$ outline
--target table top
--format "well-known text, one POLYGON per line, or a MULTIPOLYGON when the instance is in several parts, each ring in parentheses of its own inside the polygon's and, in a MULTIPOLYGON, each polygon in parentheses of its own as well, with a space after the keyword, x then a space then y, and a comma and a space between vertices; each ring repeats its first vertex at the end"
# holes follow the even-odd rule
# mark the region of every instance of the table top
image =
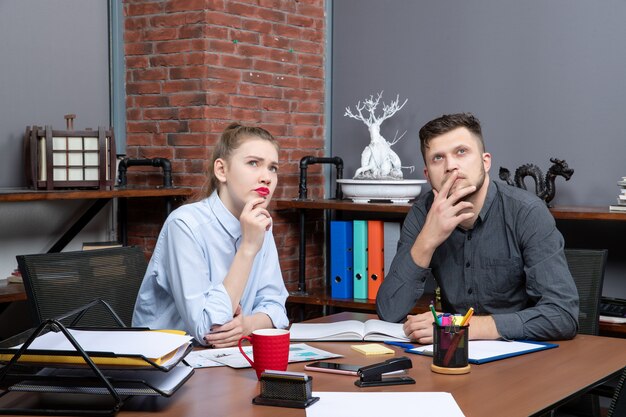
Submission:
MULTIPOLYGON (((512 417, 532 416, 561 403, 567 399, 604 381, 626 366, 626 339, 580 335, 572 340, 558 342, 558 348, 515 357, 480 365, 472 365, 471 372, 465 375, 440 375, 430 371, 431 358, 417 355, 406 354, 399 348, 392 347, 398 356, 407 355, 412 361, 413 367, 408 374, 416 380, 416 384, 373 388, 359 388, 354 385, 355 377, 315 372, 307 372, 313 379, 313 391, 368 392, 398 391, 450 392, 466 416, 485 416, 506 415, 512 417)), ((162 417, 227 416, 293 416, 306 417, 306 410, 252 405, 251 400, 259 393, 260 385, 252 369, 219 368, 198 369, 188 382, 170 398, 136 397, 127 403, 119 417, 142 416, 162 417)), ((349 348, 354 342, 307 342, 312 346, 345 355, 334 361, 365 365, 387 360, 391 355, 367 357, 349 348)), ((323 322, 353 319, 364 320, 375 316, 361 313, 341 313, 314 320, 323 322)), ((303 371, 304 363, 292 363, 287 370, 303 371)))

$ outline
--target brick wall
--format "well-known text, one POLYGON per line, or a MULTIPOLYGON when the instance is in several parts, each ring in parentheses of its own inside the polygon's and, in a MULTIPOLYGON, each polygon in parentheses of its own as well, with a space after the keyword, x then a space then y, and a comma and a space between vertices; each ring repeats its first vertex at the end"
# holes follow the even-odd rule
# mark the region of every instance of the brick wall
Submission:
MULTIPOLYGON (((184 0, 158 1, 124 0, 127 110, 127 155, 132 158, 166 157, 172 161, 174 185, 200 187, 204 181, 208 158, 222 130, 233 121, 262 126, 275 135, 281 144, 279 182, 274 198, 295 198, 298 193, 299 159, 305 155, 324 156, 324 61, 325 23, 324 0, 184 0)), ((274 233, 288 290, 296 289, 298 275, 298 218, 296 213, 274 211, 274 233)), ((148 254, 153 250, 164 216, 162 201, 131 201, 129 209, 129 243, 143 246, 148 254)), ((318 218, 307 224, 307 277, 311 288, 321 286, 324 274, 322 225, 318 218)), ((131 170, 129 174, 129 185, 156 185, 163 182, 157 170, 131 170)), ((316 165, 309 168, 309 198, 322 197, 324 183, 321 168, 316 165)))

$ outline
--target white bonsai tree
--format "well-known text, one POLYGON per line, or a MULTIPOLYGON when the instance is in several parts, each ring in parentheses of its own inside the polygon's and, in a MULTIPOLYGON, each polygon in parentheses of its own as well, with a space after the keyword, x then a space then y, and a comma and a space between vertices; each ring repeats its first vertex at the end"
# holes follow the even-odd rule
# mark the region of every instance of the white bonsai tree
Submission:
POLYGON ((396 136, 392 142, 387 141, 380 133, 380 129, 382 122, 392 116, 401 109, 407 103, 407 99, 399 106, 399 94, 396 99, 387 105, 383 102, 382 106, 383 114, 378 117, 375 113, 376 109, 381 99, 383 92, 382 90, 375 99, 372 95, 362 103, 359 101, 356 105, 356 115, 351 111, 350 107, 346 107, 346 111, 344 115, 361 121, 367 125, 370 135, 370 144, 366 146, 361 155, 361 167, 357 169, 353 178, 356 179, 399 180, 403 179, 402 168, 409 168, 412 173, 415 166, 406 167, 402 167, 399 156, 390 148, 406 134, 406 130, 399 138, 396 131, 396 136), (365 110, 366 114, 362 114, 365 110))

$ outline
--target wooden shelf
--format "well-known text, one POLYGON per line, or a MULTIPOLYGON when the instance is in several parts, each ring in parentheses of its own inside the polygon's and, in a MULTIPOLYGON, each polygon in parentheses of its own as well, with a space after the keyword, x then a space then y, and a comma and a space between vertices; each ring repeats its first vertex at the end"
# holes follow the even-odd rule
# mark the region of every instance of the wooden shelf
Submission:
POLYGON ((2 303, 27 300, 27 296, 25 290, 24 285, 20 283, 10 283, 6 280, 2 280, 0 283, 0 303, 2 303))
MULTIPOLYGON (((287 302, 296 304, 326 306, 343 308, 353 310, 368 311, 366 312, 376 313, 376 307, 375 300, 363 299, 352 299, 333 298, 323 292, 323 290, 314 290, 304 294, 290 294, 287 299, 287 302)), ((429 310, 429 303, 427 300, 434 298, 434 293, 430 297, 425 293, 411 311, 412 314, 422 313, 429 310)))
POLYGON ((121 199, 118 209, 119 223, 119 239, 123 244, 127 244, 126 223, 126 198, 133 198, 160 197, 166 199, 168 215, 171 207, 171 201, 173 197, 189 197, 194 193, 194 189, 173 187, 169 188, 161 187, 127 187, 125 188, 115 188, 108 190, 93 189, 51 190, 35 190, 24 188, 0 188, 0 203, 43 201, 92 200, 87 209, 51 247, 48 252, 59 252, 89 223, 108 202, 114 199, 121 199))
POLYGON ((157 187, 151 188, 132 188, 128 187, 123 189, 101 190, 96 189, 90 190, 55 190, 51 191, 41 190, 0 188, 0 202, 42 201, 51 200, 75 200, 98 199, 127 198, 156 197, 190 197, 193 193, 195 189, 174 187, 170 188, 157 187))
POLYGON ((567 220, 594 220, 617 221, 626 221, 626 212, 613 212, 609 211, 608 207, 586 206, 558 206, 550 209, 553 215, 556 219, 567 220))
POLYGON ((410 204, 378 203, 355 203, 350 200, 334 200, 330 199, 314 200, 275 200, 273 205, 276 210, 292 209, 323 209, 347 211, 364 211, 371 212, 394 213, 407 213, 412 205, 410 204))
MULTIPOLYGON (((355 203, 349 200, 334 200, 330 199, 312 200, 286 200, 276 200, 273 205, 275 209, 279 210, 290 209, 305 209, 353 211, 361 211, 385 213, 407 213, 413 204, 375 203, 355 203)), ((596 220, 619 221, 626 221, 626 212, 613 212, 609 211, 608 206, 601 207, 593 206, 558 206, 550 209, 555 219, 566 220, 596 220)))
POLYGON ((603 336, 617 337, 626 338, 626 324, 608 323, 600 321, 600 335, 603 336))

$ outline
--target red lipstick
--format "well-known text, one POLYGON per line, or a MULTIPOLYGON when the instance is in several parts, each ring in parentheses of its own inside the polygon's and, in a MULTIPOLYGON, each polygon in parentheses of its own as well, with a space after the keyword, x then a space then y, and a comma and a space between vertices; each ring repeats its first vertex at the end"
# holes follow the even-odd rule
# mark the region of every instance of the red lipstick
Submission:
POLYGON ((265 187, 260 187, 254 190, 255 191, 259 194, 259 195, 264 197, 270 194, 270 192, 269 188, 265 187))

